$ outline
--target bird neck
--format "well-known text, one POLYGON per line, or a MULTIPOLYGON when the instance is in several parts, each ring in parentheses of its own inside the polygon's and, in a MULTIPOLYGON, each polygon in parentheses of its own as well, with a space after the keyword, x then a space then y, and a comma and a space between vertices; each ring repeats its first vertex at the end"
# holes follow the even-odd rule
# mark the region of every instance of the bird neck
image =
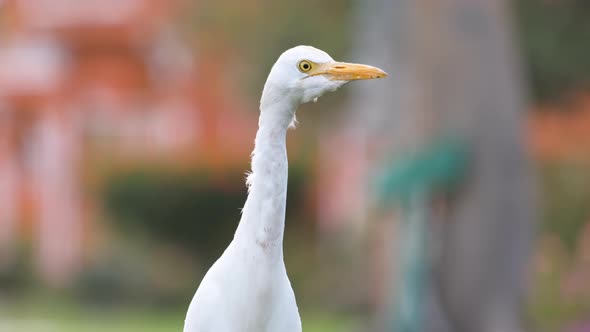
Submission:
POLYGON ((235 234, 234 241, 244 241, 254 243, 270 252, 277 253, 282 257, 282 244, 284 229, 288 172, 288 163, 286 147, 286 133, 294 117, 296 107, 286 102, 269 105, 262 103, 259 121, 259 128, 256 135, 255 146, 252 155, 252 170, 247 180, 249 194, 244 207, 241 221, 235 234))

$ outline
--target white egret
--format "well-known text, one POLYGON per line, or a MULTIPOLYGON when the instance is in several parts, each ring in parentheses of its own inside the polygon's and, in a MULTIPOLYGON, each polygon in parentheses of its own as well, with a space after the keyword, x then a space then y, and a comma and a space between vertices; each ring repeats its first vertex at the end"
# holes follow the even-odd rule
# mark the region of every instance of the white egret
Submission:
POLYGON ((286 131, 294 123, 296 109, 300 104, 316 100, 325 93, 334 91, 349 81, 387 77, 386 73, 376 67, 334 61, 327 53, 310 46, 298 46, 284 52, 271 69, 261 97, 259 125, 251 163, 252 171, 247 179, 248 195, 239 225, 232 241, 222 255, 213 265, 203 279, 189 307, 185 321, 184 332, 301 332, 301 323, 295 298, 283 260, 283 240, 288 170, 286 146, 286 131))

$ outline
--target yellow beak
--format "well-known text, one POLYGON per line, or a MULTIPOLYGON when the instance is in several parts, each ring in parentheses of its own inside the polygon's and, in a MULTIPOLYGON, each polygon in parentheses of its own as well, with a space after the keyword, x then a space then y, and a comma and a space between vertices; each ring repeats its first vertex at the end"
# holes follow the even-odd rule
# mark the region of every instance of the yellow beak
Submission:
POLYGON ((379 68, 367 65, 341 62, 330 62, 319 65, 309 76, 326 75, 332 80, 344 80, 348 81, 355 80, 362 80, 384 78, 388 76, 388 74, 379 68))

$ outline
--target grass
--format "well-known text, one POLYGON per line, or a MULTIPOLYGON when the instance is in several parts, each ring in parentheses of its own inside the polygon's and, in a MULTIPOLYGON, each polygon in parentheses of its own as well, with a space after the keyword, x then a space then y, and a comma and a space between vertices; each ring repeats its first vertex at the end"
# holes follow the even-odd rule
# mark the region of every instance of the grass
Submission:
MULTIPOLYGON (((184 310, 169 310, 141 309, 125 307, 110 308, 82 306, 75 303, 57 302, 47 302, 47 304, 36 304, 25 303, 8 305, 0 303, 0 332, 103 332, 107 331, 122 332, 161 332, 182 331, 182 324, 184 317, 184 310)), ((352 321, 328 315, 304 315, 303 319, 304 329, 308 332, 340 332, 357 331, 352 321)))

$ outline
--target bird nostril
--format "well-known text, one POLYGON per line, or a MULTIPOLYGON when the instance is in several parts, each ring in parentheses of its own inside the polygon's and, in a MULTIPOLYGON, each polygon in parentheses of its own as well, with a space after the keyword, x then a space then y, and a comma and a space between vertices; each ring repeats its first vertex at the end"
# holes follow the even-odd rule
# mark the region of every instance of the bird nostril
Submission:
POLYGON ((338 65, 338 66, 333 67, 336 69, 345 69, 346 67, 342 65, 338 65))

